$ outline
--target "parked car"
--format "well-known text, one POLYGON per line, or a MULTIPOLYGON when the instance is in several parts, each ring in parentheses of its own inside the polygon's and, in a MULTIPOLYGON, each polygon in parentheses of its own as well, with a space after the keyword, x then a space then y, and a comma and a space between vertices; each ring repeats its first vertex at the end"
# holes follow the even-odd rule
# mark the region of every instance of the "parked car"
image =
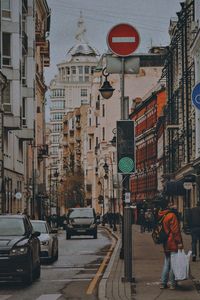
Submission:
POLYGON ((33 230, 33 228, 29 220, 26 215, 16 215, 7 214, 3 215, 0 215, 0 279, 6 280, 7 279, 21 279, 24 283, 28 284, 32 283, 34 277, 39 279, 41 270, 40 261, 40 242, 38 238, 40 234, 39 232, 33 230))
POLYGON ((40 220, 31 220, 32 225, 34 230, 40 232, 40 236, 39 237, 41 249, 40 252, 40 256, 41 260, 49 260, 54 261, 58 259, 58 238, 56 234, 58 230, 54 229, 50 228, 50 227, 46 221, 40 220))
POLYGON ((92 235, 96 240, 97 238, 97 225, 96 214, 93 208, 70 208, 67 215, 66 226, 66 239, 70 239, 72 235, 73 236, 88 235, 92 235))

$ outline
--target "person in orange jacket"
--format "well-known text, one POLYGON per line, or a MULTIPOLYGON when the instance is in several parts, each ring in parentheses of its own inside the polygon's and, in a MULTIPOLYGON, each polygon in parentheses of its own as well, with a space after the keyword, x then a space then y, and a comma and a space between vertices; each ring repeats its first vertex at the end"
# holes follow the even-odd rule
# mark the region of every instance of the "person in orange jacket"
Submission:
POLYGON ((165 256, 161 279, 160 289, 167 288, 168 286, 168 279, 170 282, 170 289, 174 289, 176 288, 176 284, 175 277, 171 268, 170 257, 172 253, 177 252, 178 252, 179 249, 183 249, 183 245, 181 233, 180 228, 180 224, 178 219, 176 215, 168 206, 168 201, 163 197, 162 201, 160 203, 160 209, 158 212, 158 219, 162 218, 164 215, 163 222, 163 226, 168 236, 167 240, 163 245, 165 256))

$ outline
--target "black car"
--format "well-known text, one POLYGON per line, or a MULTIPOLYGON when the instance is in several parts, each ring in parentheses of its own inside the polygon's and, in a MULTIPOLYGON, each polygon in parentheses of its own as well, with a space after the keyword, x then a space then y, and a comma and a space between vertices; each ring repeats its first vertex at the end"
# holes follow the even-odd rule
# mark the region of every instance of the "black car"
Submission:
POLYGON ((40 277, 40 242, 38 238, 40 234, 39 232, 34 232, 33 228, 28 218, 24 215, 16 215, 6 214, 4 215, 0 215, 0 280, 20 279, 27 284, 31 284, 33 280, 33 277, 38 278, 40 277))
POLYGON ((95 212, 93 208, 70 208, 67 215, 66 226, 66 239, 70 239, 72 235, 73 236, 88 235, 92 235, 96 240, 97 238, 97 223, 96 216, 95 212))

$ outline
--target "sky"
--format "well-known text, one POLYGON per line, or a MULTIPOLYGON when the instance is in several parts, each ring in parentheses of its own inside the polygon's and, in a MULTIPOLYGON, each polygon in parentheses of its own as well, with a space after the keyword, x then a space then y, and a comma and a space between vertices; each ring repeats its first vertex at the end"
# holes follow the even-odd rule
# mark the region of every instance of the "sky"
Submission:
POLYGON ((75 37, 78 22, 81 10, 84 19, 87 32, 86 35, 89 44, 94 47, 102 54, 107 51, 106 37, 112 27, 120 23, 129 23, 137 29, 140 35, 140 45, 136 52, 142 52, 147 53, 151 46, 165 46, 169 44, 169 38, 168 31, 170 19, 176 17, 176 12, 180 11, 180 0, 93 0, 47 0, 48 5, 51 10, 51 23, 49 39, 50 41, 50 53, 51 65, 45 71, 45 79, 47 86, 57 73, 57 69, 56 64, 64 60, 67 52, 76 42, 75 37))

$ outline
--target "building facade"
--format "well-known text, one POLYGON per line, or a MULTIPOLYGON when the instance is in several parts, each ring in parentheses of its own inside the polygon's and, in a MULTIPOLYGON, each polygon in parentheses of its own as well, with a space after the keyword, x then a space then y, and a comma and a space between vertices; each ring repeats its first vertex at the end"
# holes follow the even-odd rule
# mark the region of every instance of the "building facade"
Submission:
MULTIPOLYGON (((34 213, 33 209, 34 205, 34 179, 33 170, 36 165, 36 155, 32 153, 32 148, 36 146, 36 141, 37 135, 35 131, 37 121, 36 112, 37 108, 36 103, 40 97, 37 76, 36 76, 39 61, 43 60, 44 64, 42 63, 39 67, 41 74, 47 62, 46 56, 38 52, 37 37, 37 19, 40 10, 42 10, 41 20, 43 28, 42 27, 44 38, 47 31, 46 23, 49 15, 49 9, 46 1, 18 0, 1 1, 1 47, 2 51, 1 60, 1 68, 2 72, 7 78, 7 83, 2 95, 4 118, 4 126, 3 131, 4 143, 4 176, 3 181, 5 202, 1 211, 14 213, 27 210, 29 214, 34 213)), ((42 91, 43 95, 46 91, 42 91)))

